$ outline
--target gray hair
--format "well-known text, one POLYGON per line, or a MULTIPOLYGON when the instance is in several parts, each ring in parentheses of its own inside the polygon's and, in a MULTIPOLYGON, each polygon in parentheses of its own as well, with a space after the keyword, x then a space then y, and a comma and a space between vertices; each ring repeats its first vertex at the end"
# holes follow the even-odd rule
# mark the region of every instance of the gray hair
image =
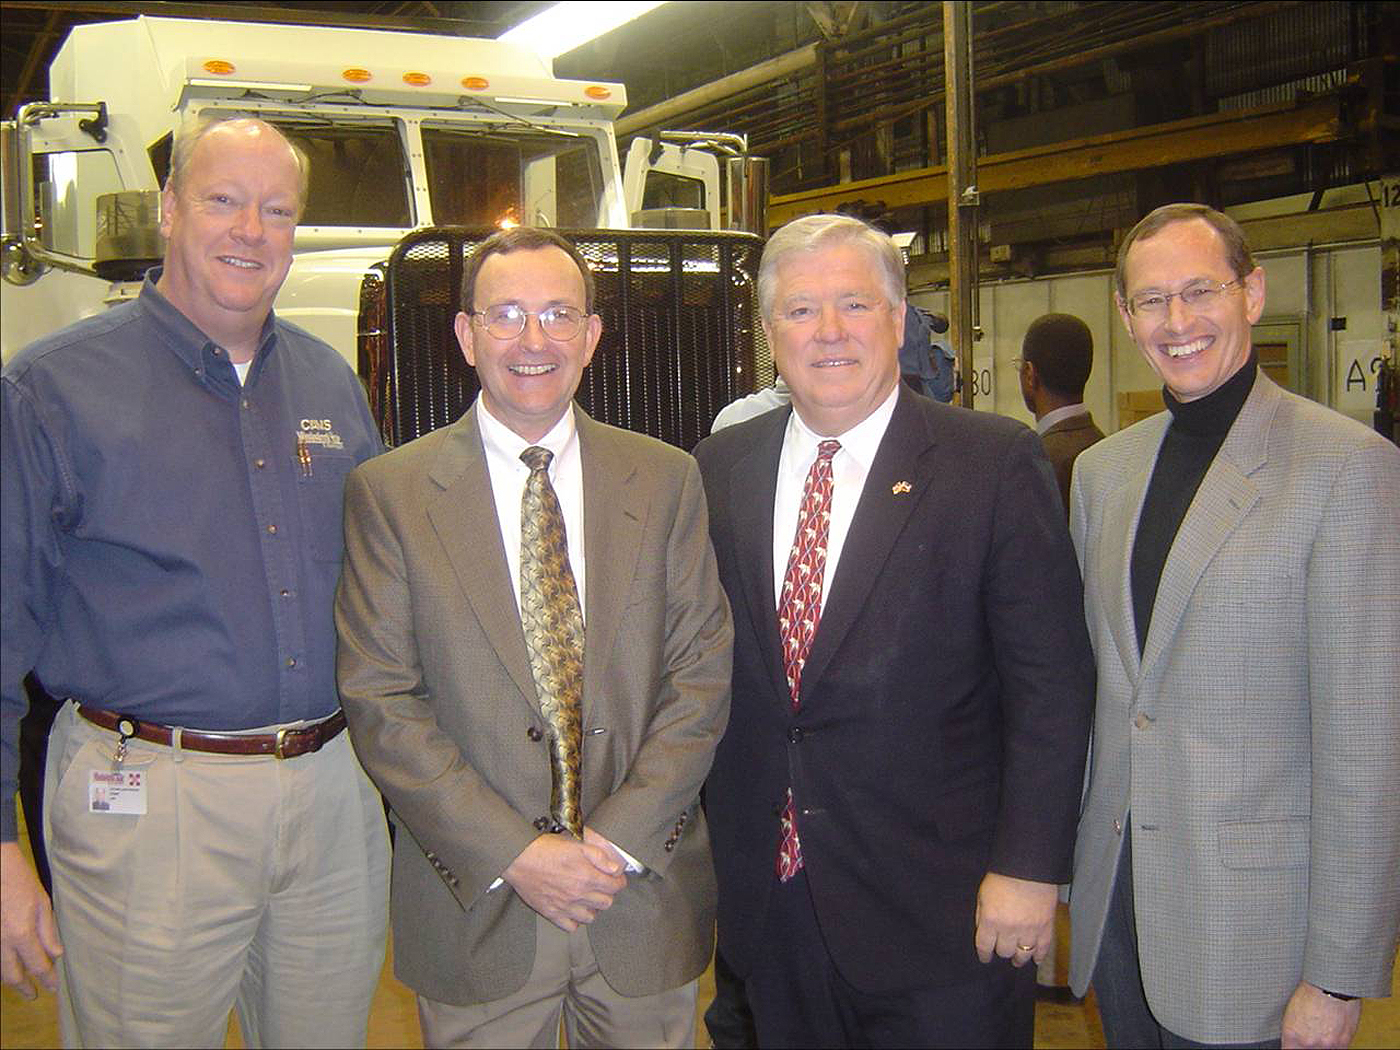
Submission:
POLYGON ((186 119, 174 137, 166 186, 178 194, 198 143, 210 132, 223 125, 235 122, 257 124, 285 142, 293 155, 299 169, 298 210, 304 209, 309 189, 310 164, 306 153, 274 125, 262 119, 244 114, 232 114, 206 111, 186 119))
POLYGON ((1120 298, 1126 298, 1126 261, 1129 250, 1136 241, 1148 239, 1174 223, 1199 219, 1211 226, 1223 241, 1228 263, 1237 278, 1244 278, 1256 269, 1256 264, 1249 247, 1243 230, 1235 220, 1213 208, 1199 203, 1174 203, 1158 207, 1137 223, 1125 237, 1119 248, 1115 273, 1116 290, 1120 298))
POLYGON ((795 219, 784 225, 769 238, 761 258, 758 279, 758 294, 762 317, 771 317, 776 293, 777 269, 783 259, 798 251, 812 252, 828 246, 850 243, 865 249, 880 271, 890 305, 894 307, 905 300, 906 285, 905 266, 902 252, 889 236, 861 220, 844 215, 820 214, 795 219))

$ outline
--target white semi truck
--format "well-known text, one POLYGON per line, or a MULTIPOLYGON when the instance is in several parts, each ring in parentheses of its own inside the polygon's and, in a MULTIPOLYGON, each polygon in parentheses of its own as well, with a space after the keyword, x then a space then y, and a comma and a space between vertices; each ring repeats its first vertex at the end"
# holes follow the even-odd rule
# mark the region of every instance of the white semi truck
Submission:
MULTIPOLYGON (((739 283, 751 282, 753 235, 720 231, 718 160, 703 144, 633 141, 625 184, 611 123, 627 104, 622 84, 557 79, 541 57, 503 41, 384 31, 144 17, 73 27, 50 68, 50 101, 27 105, 0 132, 4 219, 0 234, 0 350, 6 359, 29 341, 136 294, 143 271, 159 260, 158 192, 168 169, 173 134, 188 117, 213 111, 262 117, 281 128, 311 159, 311 184, 290 273, 276 303, 277 312, 326 340, 359 368, 372 388, 409 356, 440 348, 394 344, 385 326, 396 314, 383 299, 393 293, 392 251, 409 235, 446 226, 484 233, 513 223, 557 227, 573 235, 654 225, 645 246, 594 245, 594 268, 626 278, 667 265, 676 280, 729 281, 717 255, 739 252, 739 283), (367 374, 366 335, 371 341, 377 376, 367 374)), ((757 330, 742 299, 724 296, 740 338, 713 390, 700 392, 697 416, 712 415, 711 402, 752 388, 764 369, 752 352, 757 330)), ((708 353, 709 347, 658 345, 655 339, 626 353, 708 353)), ((661 339, 711 338, 683 320, 661 339)), ((683 432, 659 434, 686 446, 704 433, 699 421, 683 432)), ((416 428, 393 428, 393 440, 416 436, 416 428)), ((624 313, 614 318, 614 331, 635 319, 624 313)))

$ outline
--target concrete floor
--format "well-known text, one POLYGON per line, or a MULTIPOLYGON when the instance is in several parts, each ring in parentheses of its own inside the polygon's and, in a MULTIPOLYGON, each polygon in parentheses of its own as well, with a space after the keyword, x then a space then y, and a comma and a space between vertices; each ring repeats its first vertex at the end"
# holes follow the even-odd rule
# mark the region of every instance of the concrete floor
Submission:
MULTIPOLYGON (((389 960, 386 964, 371 1010, 367 1045, 372 1048, 422 1047, 413 993, 393 977, 389 960)), ((59 1046, 56 1003, 51 995, 44 994, 31 1003, 24 1000, 7 987, 0 994, 0 1050, 59 1046)), ((1104 1048, 1103 1032, 1091 994, 1083 1004, 1065 1005, 1041 1003, 1036 1006, 1035 1048, 1104 1048)), ((1391 999, 1368 1001, 1363 1009, 1361 1025, 1353 1048, 1400 1048, 1400 966, 1396 967, 1391 999)), ((713 973, 707 969, 700 982, 699 1009, 701 1013, 714 996, 713 973)), ((1063 981, 1067 920, 1062 907, 1059 925, 1058 977, 1063 981)), ((242 1048, 245 1044, 232 1017, 226 1046, 242 1048)), ((697 1048, 710 1045, 702 1024, 697 1025, 697 1048)), ((26 839, 21 825, 21 843, 26 839)))

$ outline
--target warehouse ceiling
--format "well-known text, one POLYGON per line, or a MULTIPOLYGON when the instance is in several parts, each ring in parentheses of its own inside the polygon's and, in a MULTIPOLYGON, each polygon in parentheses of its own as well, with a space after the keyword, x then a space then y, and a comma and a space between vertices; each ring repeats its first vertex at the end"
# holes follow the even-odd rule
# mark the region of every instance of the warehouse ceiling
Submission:
MULTIPOLYGON (((1326 211, 1328 194, 1400 169, 1400 3, 1248 1, 1115 3, 1104 0, 989 0, 972 4, 983 269, 1007 275, 1094 267, 1110 259, 1116 238, 1142 214, 1165 201, 1191 199, 1224 207, 1303 194, 1303 211, 1326 211)), ((942 4, 915 2, 692 2, 671 3, 556 60, 558 76, 624 82, 630 105, 618 124, 619 138, 681 128, 745 133, 752 149, 772 163, 771 220, 844 206, 916 234, 913 253, 935 260, 944 254, 946 195, 942 4)), ((492 37, 544 7, 544 2, 430 2, 235 4, 5 1, 3 12, 3 114, 44 95, 48 63, 72 24, 146 14, 387 28, 492 37)), ((1345 228, 1364 237, 1375 222, 1363 196, 1345 228)), ((1311 228, 1293 226, 1275 235, 1296 244, 1313 238, 1311 228)), ((1318 228, 1341 230, 1330 217, 1318 228)))
POLYGON ((494 37, 550 4, 546 2, 434 2, 430 0, 400 0, 396 2, 294 2, 274 4, 173 2, 104 2, 100 0, 55 3, 50 0, 5 0, 0 6, 3 46, 2 106, 3 118, 12 119, 21 104, 46 98, 47 67, 73 24, 113 21, 142 15, 406 30, 447 34, 494 37))

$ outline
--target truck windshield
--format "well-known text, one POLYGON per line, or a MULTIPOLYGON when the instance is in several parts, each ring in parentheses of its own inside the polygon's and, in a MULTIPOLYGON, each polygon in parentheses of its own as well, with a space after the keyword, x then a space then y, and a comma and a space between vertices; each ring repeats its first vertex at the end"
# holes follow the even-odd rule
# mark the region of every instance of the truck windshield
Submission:
POLYGON ((545 226, 596 228, 603 182, 596 141, 586 136, 567 136, 517 127, 472 129, 423 126, 421 130, 434 224, 495 225, 510 223, 545 226))
POLYGON ((391 126, 351 125, 323 125, 275 119, 271 120, 310 160, 310 185, 306 209, 300 221, 302 226, 411 227, 413 223, 408 189, 407 166, 398 128, 391 126))

